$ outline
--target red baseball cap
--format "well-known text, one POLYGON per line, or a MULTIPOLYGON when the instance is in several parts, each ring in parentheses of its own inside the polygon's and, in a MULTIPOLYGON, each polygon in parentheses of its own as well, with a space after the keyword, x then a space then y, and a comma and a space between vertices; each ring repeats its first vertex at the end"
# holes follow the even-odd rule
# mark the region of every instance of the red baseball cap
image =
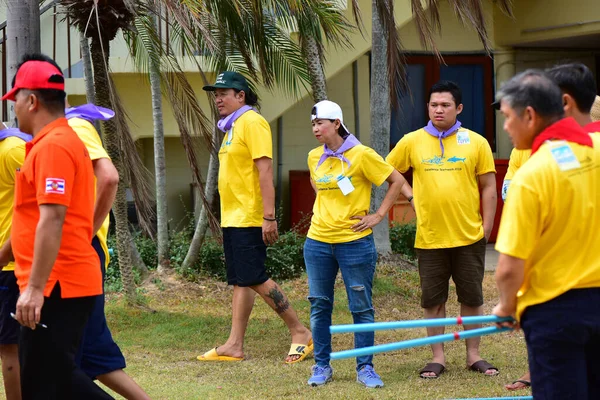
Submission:
POLYGON ((65 86, 63 74, 55 66, 48 62, 44 61, 33 61, 28 61, 21 65, 17 72, 14 87, 2 97, 2 100, 10 100, 15 101, 15 96, 18 90, 23 89, 35 90, 38 89, 54 89, 64 91, 65 86))

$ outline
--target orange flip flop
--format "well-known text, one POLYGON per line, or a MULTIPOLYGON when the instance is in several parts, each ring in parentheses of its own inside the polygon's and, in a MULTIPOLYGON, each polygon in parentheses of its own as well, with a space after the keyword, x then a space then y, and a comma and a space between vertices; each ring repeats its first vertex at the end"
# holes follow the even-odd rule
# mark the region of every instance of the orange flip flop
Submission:
POLYGON ((245 359, 242 357, 234 357, 219 355, 217 352, 217 347, 216 347, 201 355, 200 354, 197 358, 198 361, 216 361, 235 362, 242 361, 245 359))

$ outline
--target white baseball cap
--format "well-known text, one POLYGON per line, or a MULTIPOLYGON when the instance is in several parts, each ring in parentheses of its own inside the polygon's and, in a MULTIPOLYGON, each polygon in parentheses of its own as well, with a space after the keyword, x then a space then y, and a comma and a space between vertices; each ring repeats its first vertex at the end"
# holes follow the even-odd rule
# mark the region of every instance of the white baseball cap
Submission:
POLYGON ((344 124, 343 121, 343 113, 341 107, 336 103, 328 100, 324 100, 315 104, 312 109, 311 114, 311 121, 318 119, 339 120, 341 124, 340 130, 341 129, 346 132, 340 134, 343 137, 347 136, 350 132, 344 124))

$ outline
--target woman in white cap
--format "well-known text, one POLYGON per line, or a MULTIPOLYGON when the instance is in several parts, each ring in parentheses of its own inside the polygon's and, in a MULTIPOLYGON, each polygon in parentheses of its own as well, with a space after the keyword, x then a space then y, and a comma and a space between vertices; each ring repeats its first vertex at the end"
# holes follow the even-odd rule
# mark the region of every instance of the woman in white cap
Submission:
MULTIPOLYGON (((341 271, 347 292, 350 311, 356 324, 374 322, 374 310, 372 304, 372 286, 377 256, 371 228, 381 222, 401 192, 408 198, 412 198, 412 190, 402 175, 373 150, 361 144, 355 136, 350 133, 343 123, 343 114, 339 105, 330 101, 321 101, 312 108, 311 118, 313 134, 322 145, 308 154, 308 164, 311 175, 311 183, 316 192, 311 224, 304 247, 304 254, 309 284, 309 300, 311 304, 311 329, 313 334, 315 365, 308 383, 312 386, 324 385, 332 379, 333 370, 330 365, 331 341, 330 328, 334 297, 334 286, 337 273, 341 271), (389 185, 385 198, 376 213, 369 214, 372 184, 380 185, 387 181, 389 185)), ((373 368, 372 359, 372 355, 357 357, 357 382, 372 388, 383 386, 383 382, 373 368)), ((374 332, 355 333, 355 349, 374 345, 374 332)))

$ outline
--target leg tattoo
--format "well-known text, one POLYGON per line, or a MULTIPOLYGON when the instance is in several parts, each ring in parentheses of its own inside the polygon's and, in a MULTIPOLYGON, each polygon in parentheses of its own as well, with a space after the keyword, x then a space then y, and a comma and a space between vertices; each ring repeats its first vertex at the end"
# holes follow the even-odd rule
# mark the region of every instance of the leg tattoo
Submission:
POLYGON ((279 314, 283 313, 289 309, 289 302, 285 296, 281 291, 276 288, 272 288, 269 292, 267 296, 268 297, 273 300, 275 307, 275 311, 279 314))

